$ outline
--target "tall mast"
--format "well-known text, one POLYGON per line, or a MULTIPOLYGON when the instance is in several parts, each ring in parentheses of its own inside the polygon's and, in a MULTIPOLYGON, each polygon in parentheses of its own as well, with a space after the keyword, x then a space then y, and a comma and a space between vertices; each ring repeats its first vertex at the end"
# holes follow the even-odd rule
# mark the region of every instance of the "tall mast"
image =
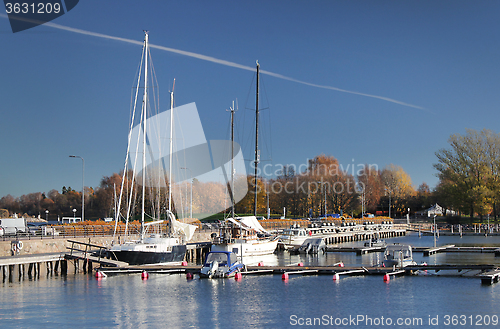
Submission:
POLYGON ((233 100, 233 105, 231 109, 231 175, 230 196, 232 205, 231 210, 231 218, 235 218, 234 203, 234 191, 233 193, 234 185, 234 114, 235 110, 234 106, 234 102, 233 100))
POLYGON ((144 231, 145 209, 145 196, 146 174, 146 126, 147 104, 148 78, 148 58, 149 54, 148 35, 148 31, 145 31, 145 66, 144 83, 143 106, 142 105, 143 111, 142 117, 143 119, 143 149, 142 168, 142 200, 141 223, 141 239, 145 238, 144 237, 144 231))
POLYGON ((173 120, 174 118, 173 113, 174 97, 175 79, 174 79, 172 91, 170 94, 170 131, 169 152, 169 165, 168 186, 168 211, 171 212, 172 210, 171 206, 172 184, 171 185, 172 179, 172 164, 173 142, 173 120))
POLYGON ((260 66, 257 60, 256 65, 256 128, 255 145, 254 176, 254 216, 257 216, 257 195, 258 189, 257 180, 258 171, 259 155, 258 144, 259 110, 259 70, 260 66))

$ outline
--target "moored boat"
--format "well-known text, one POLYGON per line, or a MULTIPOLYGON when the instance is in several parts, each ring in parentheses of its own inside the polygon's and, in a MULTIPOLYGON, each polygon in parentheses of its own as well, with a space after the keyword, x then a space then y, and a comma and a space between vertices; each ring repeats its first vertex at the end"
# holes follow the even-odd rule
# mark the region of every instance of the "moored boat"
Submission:
POLYGON ((403 268, 409 265, 416 265, 417 263, 413 260, 412 251, 412 247, 409 245, 397 244, 387 246, 384 252, 384 259, 383 263, 385 267, 392 267, 403 268))
POLYGON ((219 233, 213 233, 211 251, 223 251, 232 252, 241 257, 248 256, 255 256, 272 254, 276 249, 279 240, 277 236, 273 236, 263 229, 254 216, 249 216, 245 217, 229 218, 219 227, 219 233))
POLYGON ((200 272, 200 278, 226 278, 234 276, 237 273, 243 270, 244 265, 237 260, 237 256, 233 253, 228 251, 214 251, 208 253, 205 260, 204 264, 200 272))
POLYGON ((364 243, 364 246, 367 247, 371 247, 382 248, 387 246, 387 244, 385 241, 385 240, 374 237, 367 242, 364 243))
MULTIPOLYGON (((115 235, 120 216, 124 217, 126 222, 125 235, 126 240, 132 237, 128 229, 129 220, 134 212, 132 194, 126 196, 124 191, 129 188, 126 183, 128 179, 127 174, 130 170, 134 178, 131 183, 131 188, 137 185, 141 186, 141 206, 140 213, 141 225, 138 239, 112 245, 108 250, 108 254, 117 260, 126 262, 132 265, 155 264, 170 264, 183 262, 187 248, 185 243, 190 240, 194 233, 196 226, 177 221, 172 210, 171 184, 173 127, 173 91, 170 98, 170 151, 165 151, 157 140, 163 136, 159 131, 165 126, 160 124, 161 113, 151 113, 148 104, 148 74, 150 70, 149 34, 145 30, 145 35, 140 73, 144 68, 144 77, 142 101, 142 105, 138 106, 141 75, 139 74, 130 127, 125 165, 115 219, 115 235), (158 190, 166 184, 159 177, 165 178, 165 170, 164 166, 154 168, 156 163, 163 164, 162 157, 167 153, 170 160, 168 179, 168 208, 166 212, 167 221, 161 220, 160 207, 156 207, 155 213, 151 215, 146 214, 146 187, 158 190), (161 225, 164 221, 169 223, 168 231, 165 233, 165 225, 161 225), (126 198, 129 204, 122 209, 122 202, 126 198), (156 219, 151 222, 146 222, 145 216, 156 219), (140 120, 135 126, 135 120, 140 120), (135 152, 135 156, 131 155, 135 152)), ((156 194, 158 199, 152 204, 160 204, 159 193, 149 193, 150 196, 156 194)))

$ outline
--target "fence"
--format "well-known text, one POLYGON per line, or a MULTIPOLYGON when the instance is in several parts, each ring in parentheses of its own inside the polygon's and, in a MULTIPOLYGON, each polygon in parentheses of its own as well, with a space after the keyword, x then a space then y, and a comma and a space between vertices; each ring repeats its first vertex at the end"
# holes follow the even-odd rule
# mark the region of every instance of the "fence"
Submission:
MULTIPOLYGON (((15 235, 5 235, 0 237, 4 241, 15 239, 31 240, 40 239, 70 238, 83 237, 100 237, 113 236, 115 225, 112 223, 103 225, 81 224, 51 225, 34 227, 29 227, 28 232, 19 232, 15 235)), ((275 220, 260 220, 259 222, 263 228, 269 231, 277 230, 290 227, 295 224, 301 227, 307 227, 311 221, 303 219, 290 220, 280 219, 275 220)), ((117 226, 116 236, 135 235, 140 235, 140 224, 129 224, 126 235, 124 223, 117 226)), ((201 232, 205 233, 218 231, 219 225, 216 223, 196 223, 191 225, 197 226, 197 232, 201 232)), ((383 221, 365 218, 363 219, 348 219, 344 222, 353 222, 359 224, 369 221, 373 221, 376 225, 383 221)), ((155 231, 149 231, 146 233, 160 233, 169 232, 169 224, 160 224, 155 231)), ((341 226, 343 221, 340 219, 328 219, 330 220, 312 221, 320 224, 324 222, 332 223, 336 226, 341 226)))

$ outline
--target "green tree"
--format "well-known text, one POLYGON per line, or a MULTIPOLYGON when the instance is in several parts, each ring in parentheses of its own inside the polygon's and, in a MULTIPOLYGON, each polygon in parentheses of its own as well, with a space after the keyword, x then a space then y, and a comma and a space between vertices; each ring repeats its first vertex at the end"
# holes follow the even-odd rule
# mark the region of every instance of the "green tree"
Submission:
POLYGON ((485 129, 481 131, 467 129, 465 135, 455 134, 449 137, 450 149, 441 149, 435 153, 439 162, 433 166, 438 170, 438 176, 440 180, 439 188, 441 192, 446 191, 452 196, 448 201, 455 209, 468 214, 472 217, 476 212, 480 217, 490 212, 499 199, 499 193, 500 181, 499 177, 500 169, 500 135, 485 129))

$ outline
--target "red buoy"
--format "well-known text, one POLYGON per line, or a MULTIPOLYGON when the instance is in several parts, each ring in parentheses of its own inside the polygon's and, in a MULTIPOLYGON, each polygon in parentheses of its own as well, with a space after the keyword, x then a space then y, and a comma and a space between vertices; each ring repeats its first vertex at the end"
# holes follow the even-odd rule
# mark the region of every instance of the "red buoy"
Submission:
POLYGON ((141 275, 142 280, 147 280, 149 277, 149 273, 145 271, 143 271, 141 275))
POLYGON ((385 274, 383 278, 384 282, 389 282, 390 281, 390 277, 389 274, 385 274))
POLYGON ((183 266, 187 266, 189 264, 185 261, 182 261, 181 265, 183 266))
POLYGON ((305 265, 301 262, 300 261, 297 265, 300 267, 303 267, 305 265))
POLYGON ((235 280, 241 280, 242 278, 242 273, 239 272, 235 274, 235 280))
POLYGON ((186 274, 186 279, 188 280, 192 280, 193 278, 193 273, 189 272, 187 273, 186 274))
POLYGON ((264 266, 264 263, 262 261, 258 263, 258 266, 264 266))
POLYGON ((288 272, 287 274, 286 272, 282 274, 282 279, 283 281, 287 281, 289 277, 288 272))
POLYGON ((338 273, 335 273, 333 277, 334 282, 335 281, 337 281, 341 278, 340 277, 338 273))
POLYGON ((102 279, 104 276, 102 272, 98 271, 97 271, 95 275, 96 279, 102 279))
POLYGON ((340 262, 339 265, 339 267, 344 267, 344 263, 342 262, 340 262))

